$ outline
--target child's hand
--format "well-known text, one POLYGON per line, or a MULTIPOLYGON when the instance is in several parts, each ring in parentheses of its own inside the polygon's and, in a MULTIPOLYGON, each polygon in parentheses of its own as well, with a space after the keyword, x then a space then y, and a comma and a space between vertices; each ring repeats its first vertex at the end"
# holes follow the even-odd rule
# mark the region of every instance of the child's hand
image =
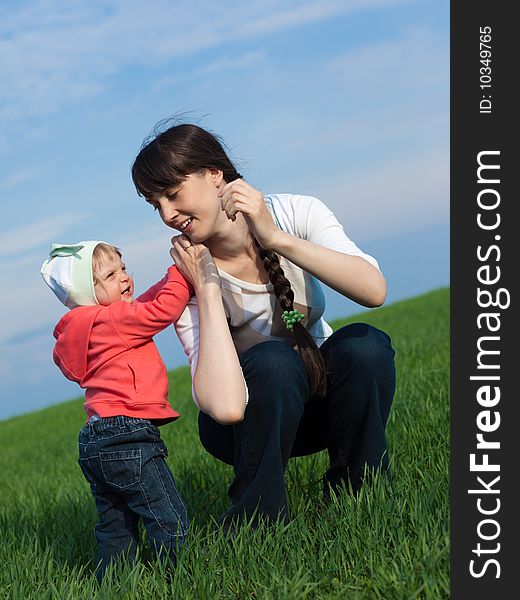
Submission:
POLYGON ((170 250, 170 254, 179 270, 192 284, 196 293, 200 293, 204 289, 208 289, 216 288, 220 295, 220 277, 216 266, 212 256, 207 247, 199 243, 192 244, 188 237, 182 234, 171 239, 172 247, 170 250))

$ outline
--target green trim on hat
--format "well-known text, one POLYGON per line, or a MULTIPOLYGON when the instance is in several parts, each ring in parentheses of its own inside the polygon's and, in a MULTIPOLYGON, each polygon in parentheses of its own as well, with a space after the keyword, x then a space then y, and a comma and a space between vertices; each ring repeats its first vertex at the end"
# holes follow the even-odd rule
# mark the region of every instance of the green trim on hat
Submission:
POLYGON ((92 262, 92 258, 93 252, 96 246, 105 242, 97 241, 84 241, 77 244, 82 246, 80 250, 70 255, 73 261, 72 266, 72 283, 69 296, 69 299, 74 301, 78 306, 91 305, 98 305, 99 303, 96 297, 94 286, 92 262))

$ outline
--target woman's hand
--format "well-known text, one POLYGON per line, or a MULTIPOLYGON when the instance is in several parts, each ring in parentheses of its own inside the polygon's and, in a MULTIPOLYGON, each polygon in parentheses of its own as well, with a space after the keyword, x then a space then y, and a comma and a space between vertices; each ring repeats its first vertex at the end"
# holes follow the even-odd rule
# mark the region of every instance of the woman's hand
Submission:
POLYGON ((218 194, 221 199, 222 207, 229 219, 234 221, 238 212, 242 213, 251 232, 263 249, 272 249, 276 244, 276 240, 280 231, 277 227, 265 203, 262 193, 241 179, 238 179, 229 183, 222 187, 218 194))
POLYGON ((172 246, 170 253, 180 271, 193 285, 197 298, 197 307, 199 322, 199 348, 197 365, 193 377, 193 386, 199 408, 218 422, 225 425, 237 423, 243 419, 247 396, 247 390, 240 364, 228 324, 221 294, 219 273, 209 250, 202 244, 193 244, 184 234, 172 238, 172 246))
POLYGON ((170 250, 170 254, 179 270, 192 284, 195 290, 196 294, 204 290, 212 291, 216 289, 220 296, 220 277, 216 266, 212 256, 207 247, 200 243, 192 244, 188 237, 182 234, 171 238, 172 247, 170 250))

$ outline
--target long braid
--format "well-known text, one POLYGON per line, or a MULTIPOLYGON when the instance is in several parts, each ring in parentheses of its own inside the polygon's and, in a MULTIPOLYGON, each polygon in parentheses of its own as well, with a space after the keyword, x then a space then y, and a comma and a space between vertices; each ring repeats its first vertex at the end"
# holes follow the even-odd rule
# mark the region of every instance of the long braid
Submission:
MULTIPOLYGON (((309 377, 310 391, 311 396, 325 397, 327 382, 325 361, 313 338, 307 330, 301 323, 296 323, 292 330, 298 350, 305 365, 309 377)), ((293 310, 294 294, 289 281, 286 277, 280 263, 278 255, 273 251, 263 249, 255 238, 254 242, 265 269, 273 286, 275 294, 280 303, 282 310, 293 310)))
MULTIPOLYGON (((313 338, 301 322, 293 325, 292 331, 298 350, 306 368, 309 380, 310 396, 325 397, 327 388, 327 379, 325 361, 313 338)), ((280 303, 282 310, 293 310, 294 293, 280 263, 278 255, 273 251, 267 250, 261 247, 257 240, 253 238, 256 247, 265 269, 274 288, 274 292, 280 303)), ((229 183, 243 177, 232 165, 226 174, 225 182, 229 183)))

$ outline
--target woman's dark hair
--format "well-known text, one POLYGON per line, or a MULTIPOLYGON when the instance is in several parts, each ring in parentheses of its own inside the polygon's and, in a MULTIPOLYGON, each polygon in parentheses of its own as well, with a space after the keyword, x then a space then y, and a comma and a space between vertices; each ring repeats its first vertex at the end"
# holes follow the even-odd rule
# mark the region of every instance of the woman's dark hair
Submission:
MULTIPOLYGON (((217 136, 194 124, 179 124, 171 127, 146 140, 140 150, 132 166, 132 179, 139 195, 149 198, 156 193, 162 193, 171 188, 180 185, 188 175, 212 168, 222 171, 225 182, 229 183, 241 177, 224 150, 223 145, 217 136)), ((296 323, 292 330, 298 350, 308 373, 311 396, 325 397, 327 383, 324 359, 311 335, 301 323, 296 323)), ((294 294, 281 266, 277 253, 262 248, 255 238, 254 242, 281 306, 282 310, 293 310, 294 294)))
POLYGON ((188 175, 210 168, 222 170, 224 179, 228 183, 241 177, 228 157, 218 137, 196 125, 190 124, 180 124, 169 128, 159 133, 154 137, 145 141, 132 166, 132 179, 139 195, 149 198, 155 193, 162 193, 171 188, 180 185, 188 175))

